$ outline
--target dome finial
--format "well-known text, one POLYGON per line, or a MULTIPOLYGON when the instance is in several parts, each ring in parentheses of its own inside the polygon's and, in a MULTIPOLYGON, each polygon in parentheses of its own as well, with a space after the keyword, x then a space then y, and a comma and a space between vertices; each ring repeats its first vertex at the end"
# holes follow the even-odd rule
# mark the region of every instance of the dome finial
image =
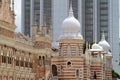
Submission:
POLYGON ((72 2, 72 0, 71 0, 70 4, 69 13, 69 17, 74 16, 73 13, 72 2))
POLYGON ((104 51, 109 52, 110 48, 110 47, 109 43, 105 40, 104 30, 102 33, 101 42, 100 40, 99 44, 103 49, 104 51))
POLYGON ((102 35, 102 39, 100 40, 105 40, 105 35, 103 30, 102 35))

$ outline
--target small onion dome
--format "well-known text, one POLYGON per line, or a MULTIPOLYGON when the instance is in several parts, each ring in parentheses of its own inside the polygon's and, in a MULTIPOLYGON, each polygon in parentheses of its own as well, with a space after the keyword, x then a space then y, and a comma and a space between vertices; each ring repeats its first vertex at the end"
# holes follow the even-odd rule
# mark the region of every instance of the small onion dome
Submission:
POLYGON ((62 29, 64 33, 76 33, 80 32, 80 24, 78 20, 74 17, 73 13, 72 4, 70 5, 69 16, 63 21, 62 25, 62 29))
POLYGON ((103 48, 98 44, 94 43, 92 46, 92 49, 97 50, 103 50, 103 48))
POLYGON ((64 33, 70 33, 79 32, 80 30, 80 24, 78 20, 73 17, 69 17, 65 19, 62 24, 62 28, 64 33))
POLYGON ((105 40, 105 36, 103 32, 102 37, 101 41, 98 43, 101 47, 102 47, 104 51, 109 52, 110 48, 110 47, 109 43, 105 40))

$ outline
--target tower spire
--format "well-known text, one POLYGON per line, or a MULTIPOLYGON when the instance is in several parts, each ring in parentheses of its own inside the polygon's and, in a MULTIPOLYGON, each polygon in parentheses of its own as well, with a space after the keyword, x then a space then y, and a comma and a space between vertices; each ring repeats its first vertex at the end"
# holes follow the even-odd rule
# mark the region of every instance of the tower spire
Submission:
POLYGON ((71 0, 70 4, 69 13, 69 17, 74 16, 73 11, 72 4, 72 0, 71 0))

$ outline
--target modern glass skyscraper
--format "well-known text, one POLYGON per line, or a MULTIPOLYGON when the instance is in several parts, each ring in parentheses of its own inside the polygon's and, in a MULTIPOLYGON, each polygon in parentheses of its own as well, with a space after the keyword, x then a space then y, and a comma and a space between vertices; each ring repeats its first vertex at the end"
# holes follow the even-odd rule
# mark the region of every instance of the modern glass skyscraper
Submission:
POLYGON ((22 33, 23 31, 25 35, 29 34, 30 32, 30 28, 29 30, 30 26, 30 21, 31 23, 30 18, 30 8, 31 4, 30 0, 23 0, 22 3, 22 33), (23 6, 23 4, 24 4, 24 5, 23 6))
POLYGON ((45 18, 46 21, 46 25, 49 26, 50 26, 51 23, 49 22, 51 22, 52 12, 51 13, 52 9, 52 5, 50 4, 52 4, 51 0, 22 0, 22 32, 26 35, 32 36, 31 35, 31 26, 35 23, 37 23, 38 26, 43 26, 44 20, 44 16, 46 19, 45 18))
MULTIPOLYGON (((81 32, 83 36, 84 39, 89 42, 95 42, 95 36, 97 36, 97 42, 100 41, 102 31, 104 31, 105 32, 106 40, 109 41, 109 42, 111 46, 111 50, 113 54, 113 68, 120 73, 120 66, 118 66, 119 60, 119 22, 119 0, 72 0, 73 10, 74 12, 74 16, 80 21, 82 30, 81 32), (97 33, 94 31, 95 27, 97 27, 97 33), (115 67, 116 66, 118 67, 115 67)), ((23 33, 27 35, 28 33, 30 36, 31 32, 31 27, 33 24, 35 20, 39 26, 43 26, 44 22, 44 15, 46 18, 46 25, 48 26, 52 25, 54 34, 53 35, 53 41, 55 42, 58 38, 58 37, 61 33, 61 25, 62 21, 66 18, 68 13, 67 13, 69 9, 69 5, 71 0, 22 0, 22 13, 23 11, 22 20, 22 29, 23 33), (36 19, 35 17, 36 15, 36 19)))
POLYGON ((91 36, 95 34, 94 30, 95 28, 93 27, 97 27, 97 31, 96 35, 97 33, 96 37, 97 35, 97 41, 99 41, 101 36, 100 36, 103 30, 105 33, 107 41, 108 39, 109 41, 108 36, 110 31, 109 30, 109 24, 108 26, 109 22, 109 8, 110 10, 109 5, 110 1, 108 0, 82 0, 82 5, 81 3, 82 7, 82 22, 83 32, 84 38, 88 41, 92 42, 96 40, 95 39, 94 36, 91 36))

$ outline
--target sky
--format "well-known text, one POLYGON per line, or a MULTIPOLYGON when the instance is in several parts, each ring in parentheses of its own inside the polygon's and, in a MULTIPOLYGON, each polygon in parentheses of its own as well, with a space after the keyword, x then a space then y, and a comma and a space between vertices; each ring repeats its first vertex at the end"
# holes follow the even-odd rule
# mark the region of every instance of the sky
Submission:
POLYGON ((15 0, 15 10, 16 18, 15 16, 16 21, 15 19, 16 28, 17 27, 15 31, 17 32, 21 32, 21 0, 15 0))
MULTIPOLYGON (((21 32, 21 2, 22 0, 15 0, 15 14, 16 14, 16 17, 15 18, 16 18, 15 23, 17 28, 16 28, 15 32, 21 32)), ((120 25, 120 15, 119 15, 119 25, 120 25)), ((120 27, 119 27, 119 37, 120 37, 120 27)), ((120 5, 119 5, 119 9, 120 9, 120 5)), ((119 4, 120 4, 120 1, 119 1, 119 4)), ((119 13, 120 14, 120 12, 119 13)), ((119 10, 120 11, 120 10, 119 10)))

